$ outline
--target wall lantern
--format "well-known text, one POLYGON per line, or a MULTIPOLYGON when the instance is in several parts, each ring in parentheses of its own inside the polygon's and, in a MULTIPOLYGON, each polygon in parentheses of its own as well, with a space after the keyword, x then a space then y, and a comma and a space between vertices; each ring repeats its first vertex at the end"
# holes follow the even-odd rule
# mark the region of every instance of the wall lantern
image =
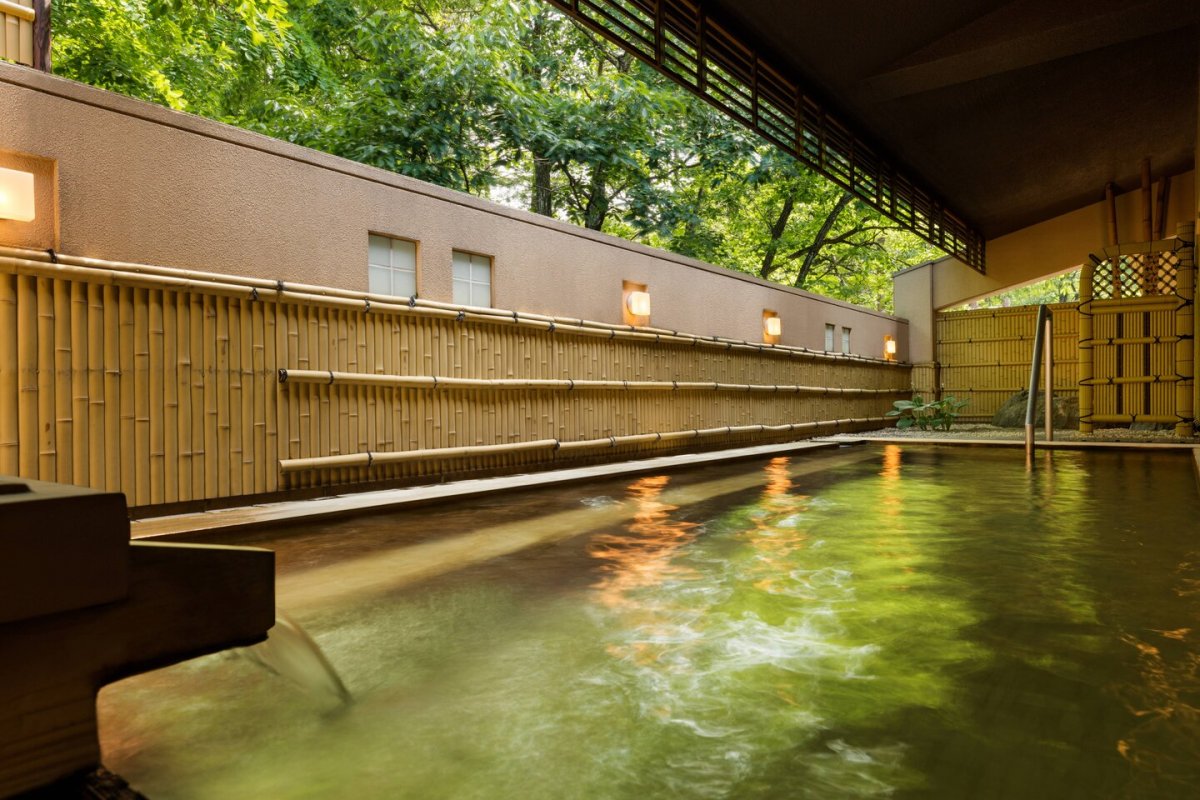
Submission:
POLYGON ((0 219, 7 219, 22 222, 29 222, 35 219, 34 190, 34 174, 0 167, 0 219))
POLYGON ((775 345, 780 343, 782 331, 782 322, 777 312, 765 308, 762 313, 762 335, 764 343, 775 345))
POLYGON ((650 316, 651 310, 651 304, 649 292, 643 291, 632 291, 627 295, 626 302, 627 307, 630 314, 637 317, 646 317, 650 316))
POLYGON ((885 335, 884 340, 884 356, 886 361, 896 361, 897 345, 895 338, 889 335, 885 335))

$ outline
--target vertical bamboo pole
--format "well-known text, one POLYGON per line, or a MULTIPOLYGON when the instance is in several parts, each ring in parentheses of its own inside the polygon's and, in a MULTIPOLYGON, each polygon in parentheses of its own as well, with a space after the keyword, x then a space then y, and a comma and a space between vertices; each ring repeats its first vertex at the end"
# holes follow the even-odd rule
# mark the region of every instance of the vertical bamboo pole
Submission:
POLYGON ((250 307, 253 301, 249 300, 241 300, 238 304, 240 321, 239 330, 239 348, 241 352, 240 366, 241 372, 241 421, 241 451, 242 457, 240 466, 242 492, 248 494, 255 490, 254 463, 254 451, 258 428, 255 425, 255 406, 253 369, 256 343, 261 349, 261 332, 256 341, 253 329, 253 315, 250 307))
POLYGON ((139 505, 136 496, 136 467, 139 455, 135 445, 135 427, 136 413, 134 365, 135 361, 134 308, 133 290, 119 287, 120 357, 120 422, 121 456, 120 463, 121 491, 125 493, 129 505, 139 505))
POLYGON ((214 463, 210 457, 210 443, 215 449, 215 427, 210 438, 209 429, 216 421, 209 416, 209 399, 212 376, 207 372, 213 366, 206 358, 211 331, 208 319, 209 306, 204 296, 193 292, 189 297, 189 345, 191 356, 191 375, 190 400, 191 404, 192 480, 192 499, 197 500, 213 496, 208 493, 211 474, 215 485, 215 473, 211 472, 214 463))
POLYGON ((273 468, 267 457, 274 442, 268 443, 268 434, 274 435, 274 423, 267 414, 268 397, 273 410, 274 386, 266 381, 267 349, 274 351, 274 330, 267 331, 263 302, 257 300, 248 304, 249 308, 252 346, 252 357, 250 365, 251 401, 251 412, 253 416, 253 439, 249 462, 253 482, 246 490, 261 493, 268 490, 268 478, 273 468))
POLYGON ((20 471, 19 437, 20 423, 19 417, 20 377, 18 354, 19 329, 18 325, 17 276, 0 275, 0 475, 18 475, 20 471))
POLYGON ((229 494, 234 496, 242 494, 244 453, 243 448, 248 442, 243 426, 243 386, 242 358, 248 346, 244 341, 241 328, 241 302, 230 299, 221 299, 228 310, 228 322, 229 328, 228 343, 229 401, 229 443, 230 481, 229 494))
POLYGON ((72 471, 71 482, 78 486, 87 486, 89 482, 89 445, 88 426, 89 418, 88 349, 87 345, 88 319, 87 285, 78 281, 69 283, 71 296, 69 357, 71 378, 71 457, 72 471))
POLYGON ((166 474, 168 470, 174 472, 177 468, 175 463, 167 464, 165 457, 165 388, 164 384, 165 354, 165 330, 162 294, 161 290, 150 289, 145 296, 148 308, 147 367, 147 390, 146 427, 148 434, 149 454, 150 504, 161 504, 165 498, 166 474))
MULTIPOLYGON (((57 478, 56 437, 57 432, 56 415, 56 376, 54 282, 47 278, 38 278, 36 283, 38 324, 37 333, 37 383, 38 453, 38 479, 54 482, 57 478)), ((69 392, 69 383, 65 388, 69 392)))
POLYGON ((1078 306, 1079 319, 1078 379, 1079 433, 1089 434, 1093 432, 1091 418, 1093 414, 1093 386, 1089 383, 1093 376, 1094 344, 1093 319, 1091 308, 1093 301, 1093 285, 1095 265, 1089 258, 1081 269, 1079 284, 1080 300, 1078 306))
MULTIPOLYGON (((158 408, 152 409, 155 417, 161 420, 158 424, 164 468, 163 502, 174 503, 180 501, 181 461, 179 450, 179 362, 180 356, 177 303, 180 295, 170 289, 158 293, 161 313, 162 343, 161 374, 162 400, 161 412, 158 408)), ((152 329, 155 321, 152 307, 152 329)))
POLYGON ((227 462, 228 452, 221 449, 219 432, 221 421, 219 410, 221 387, 218 377, 221 367, 217 360, 218 344, 218 299, 206 294, 203 298, 203 330, 199 341, 202 347, 203 359, 203 385, 204 489, 201 496, 207 499, 221 496, 221 462, 227 462))
POLYGON ((277 461, 285 457, 288 448, 290 412, 288 394, 277 381, 277 369, 290 367, 292 363, 288 350, 289 330, 286 307, 278 302, 271 302, 265 305, 264 311, 267 324, 265 361, 267 372, 265 376, 267 405, 266 412, 267 429, 266 472, 269 492, 280 488, 277 461))
POLYGON ((105 414, 106 410, 105 387, 105 343, 103 289, 99 284, 88 283, 87 287, 88 303, 87 360, 89 366, 88 379, 88 390, 89 472, 88 485, 95 489, 105 489, 105 414))
POLYGON ((127 446, 123 437, 121 375, 122 336, 120 290, 114 286, 104 286, 103 291, 103 314, 105 363, 104 382, 104 440, 105 444, 104 465, 105 491, 122 491, 122 450, 127 446))
POLYGON ((216 335, 214 353, 216 393, 216 447, 215 454, 217 462, 217 496, 228 497, 231 493, 231 464, 233 460, 231 444, 230 328, 229 299, 222 297, 214 298, 216 335))
POLYGON ((178 498, 181 502, 199 498, 194 494, 196 477, 194 473, 196 464, 195 455, 196 445, 192 435, 196 417, 201 415, 201 410, 193 407, 193 345, 191 340, 193 307, 190 293, 183 292, 176 295, 176 323, 178 427, 178 439, 177 456, 179 460, 178 498))
MULTIPOLYGON (((1109 246, 1116 246, 1119 242, 1119 233, 1115 200, 1114 184, 1110 182, 1105 187, 1105 200, 1107 211, 1107 237, 1109 246)), ((1112 266, 1113 299, 1119 299, 1122 295, 1119 271, 1119 259, 1113 259, 1112 266)))
POLYGON ((150 343, 148 290, 139 288, 132 291, 133 315, 133 378, 132 383, 134 398, 134 441, 135 451, 133 504, 140 506, 151 502, 151 478, 152 466, 150 436, 150 343))
POLYGON ((1182 302, 1174 315, 1174 333, 1178 339, 1175 345, 1175 372, 1179 379, 1175 384, 1175 413, 1179 420, 1175 428, 1175 436, 1190 437, 1194 431, 1196 383, 1196 342, 1193 336, 1196 331, 1196 319, 1194 304, 1196 298, 1195 231, 1195 223, 1182 223, 1177 228, 1177 234, 1186 244, 1180 249, 1177 276, 1177 293, 1182 302))

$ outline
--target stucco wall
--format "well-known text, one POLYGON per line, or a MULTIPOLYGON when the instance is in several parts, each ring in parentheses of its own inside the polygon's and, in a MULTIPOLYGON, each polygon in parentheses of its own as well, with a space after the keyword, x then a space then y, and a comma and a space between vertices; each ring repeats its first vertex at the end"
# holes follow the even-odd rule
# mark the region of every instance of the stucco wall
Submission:
POLYGON ((777 311, 783 320, 782 344, 822 348, 826 323, 852 328, 852 352, 881 358, 885 334, 898 338, 900 359, 907 357, 907 324, 901 319, 761 281, 755 278, 501 206, 404 177, 26 69, 0 63, 0 149, 52 158, 58 166, 58 249, 73 255, 144 262, 363 290, 367 289, 367 244, 370 231, 419 241, 419 295, 433 300, 452 300, 451 251, 458 248, 492 256, 494 306, 620 323, 622 279, 648 284, 653 302, 652 326, 761 342, 763 308, 777 311))

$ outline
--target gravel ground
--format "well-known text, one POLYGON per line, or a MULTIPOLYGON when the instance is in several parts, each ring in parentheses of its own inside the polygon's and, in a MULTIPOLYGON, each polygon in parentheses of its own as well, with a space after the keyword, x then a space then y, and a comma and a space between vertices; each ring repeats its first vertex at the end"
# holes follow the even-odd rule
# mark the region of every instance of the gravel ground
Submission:
MULTIPOLYGON (((948 431, 924 431, 914 428, 901 430, 893 427, 851 435, 873 436, 880 435, 917 439, 1009 440, 1024 441, 1024 428, 1000 428, 986 423, 957 423, 948 431)), ((1059 429, 1054 430, 1054 439, 1064 441, 1128 442, 1145 443, 1199 443, 1200 439, 1195 436, 1184 439, 1175 437, 1173 428, 1165 430, 1130 430, 1126 428, 1101 428, 1090 434, 1080 434, 1077 430, 1059 429)), ((1035 432, 1036 439, 1043 439, 1042 427, 1039 423, 1035 432)))

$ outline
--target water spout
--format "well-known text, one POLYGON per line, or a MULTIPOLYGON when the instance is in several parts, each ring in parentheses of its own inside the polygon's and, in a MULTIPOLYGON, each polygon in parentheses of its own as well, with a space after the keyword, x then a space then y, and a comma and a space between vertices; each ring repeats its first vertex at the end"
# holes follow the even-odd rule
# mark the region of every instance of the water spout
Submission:
POLYGON ((332 696, 345 706, 353 699, 344 683, 320 647, 302 627, 282 610, 277 608, 275 624, 270 630, 266 641, 237 651, 249 660, 290 681, 314 696, 332 696))

